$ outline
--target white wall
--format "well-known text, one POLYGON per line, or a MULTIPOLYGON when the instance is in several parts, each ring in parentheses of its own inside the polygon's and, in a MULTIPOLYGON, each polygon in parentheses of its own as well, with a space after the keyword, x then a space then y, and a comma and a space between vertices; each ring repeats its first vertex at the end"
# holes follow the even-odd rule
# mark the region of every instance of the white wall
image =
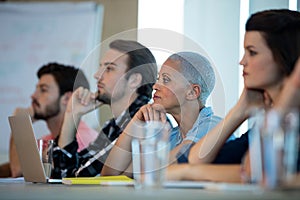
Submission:
POLYGON ((287 8, 289 8, 289 0, 256 0, 250 0, 249 3, 249 7, 250 13, 255 13, 255 12, 267 9, 287 8))
MULTIPOLYGON (((8 153, 10 133, 9 123, 7 117, 12 114, 16 107, 28 107, 31 102, 30 96, 33 92, 38 81, 36 74, 37 70, 43 65, 49 62, 57 62, 78 67, 84 71, 90 83, 91 88, 96 88, 96 82, 93 77, 93 74, 98 65, 83 66, 81 64, 90 51, 100 42, 101 27, 103 11, 103 7, 92 2, 84 2, 79 4, 69 3, 0 3, 0 24, 2 28, 0 31, 0 48, 2 51, 0 55, 0 91, 2 95, 0 97, 0 125, 1 129, 0 134, 0 164, 4 161, 8 160, 8 153), (78 29, 79 25, 83 29, 78 29)), ((50 132, 44 122, 39 121, 33 125, 37 139, 50 132)), ((94 112, 84 117, 84 119, 91 127, 95 128, 99 125, 94 112)))
MULTIPOLYGON (((189 0, 185 0, 184 11, 184 34, 195 41, 205 49, 215 63, 217 72, 220 76, 221 83, 212 96, 212 101, 215 112, 223 117, 235 103, 238 99, 240 92, 243 87, 243 82, 240 70, 239 60, 243 53, 243 42, 245 21, 239 20, 244 16, 246 21, 250 14, 266 9, 289 8, 289 4, 289 0, 189 0), (246 6, 246 11, 240 12, 240 5, 244 9, 246 6), (225 97, 223 97, 221 89, 222 85, 224 89, 225 97)), ((245 125, 239 133, 243 133, 247 127, 245 125)), ((298 1, 298 11, 300 4, 300 0, 290 0, 290 1, 298 1)))
MULTIPOLYGON (((289 1, 298 2, 298 9, 300 6, 300 0, 150 0, 139 0, 138 28, 162 28, 182 34, 185 40, 187 38, 205 50, 214 64, 217 76, 217 81, 215 89, 208 103, 212 105, 216 114, 222 117, 230 110, 237 101, 243 86, 243 80, 241 74, 242 67, 238 64, 243 52, 243 46, 244 29, 245 23, 250 14, 262 10, 276 8, 289 8, 289 1)), ((175 39, 174 33, 170 32, 166 40, 175 39)), ((244 125, 240 133, 244 132, 248 127, 244 125)), ((158 58, 160 65, 166 56, 162 58, 158 58)), ((183 43, 182 49, 189 49, 183 43)), ((178 39, 173 42, 177 44, 181 42, 178 39)), ((149 40, 155 36, 152 34, 149 40)), ((140 39, 143 37, 137 37, 140 39)), ((159 56, 157 53, 155 56, 159 56)))
POLYGON ((138 15, 138 30, 149 28, 156 30, 152 30, 157 33, 155 40, 161 39, 162 41, 158 43, 154 48, 153 42, 153 36, 151 32, 149 35, 149 37, 145 36, 145 31, 138 31, 138 39, 141 43, 145 45, 146 43, 151 44, 150 49, 154 55, 159 66, 165 61, 169 54, 173 49, 163 49, 159 47, 165 40, 170 40, 171 36, 164 38, 163 35, 164 30, 172 31, 176 34, 183 34, 184 16, 184 0, 139 0, 138 15), (161 30, 163 33, 158 33, 161 30))
POLYGON ((239 58, 239 0, 232 0, 228 1, 220 0, 185 0, 184 30, 184 34, 192 39, 205 49, 215 64, 216 68, 216 74, 220 76, 216 87, 211 99, 216 114, 223 116, 235 103, 238 97, 238 72, 239 64, 238 66, 239 58))

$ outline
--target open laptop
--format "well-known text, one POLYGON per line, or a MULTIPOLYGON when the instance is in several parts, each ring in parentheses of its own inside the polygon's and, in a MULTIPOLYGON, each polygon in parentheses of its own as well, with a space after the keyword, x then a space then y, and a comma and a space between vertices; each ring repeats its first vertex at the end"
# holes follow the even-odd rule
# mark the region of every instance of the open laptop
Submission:
POLYGON ((41 183, 62 183, 62 179, 50 179, 46 177, 42 162, 39 153, 37 143, 34 132, 31 119, 29 115, 17 115, 13 116, 9 116, 8 118, 10 126, 16 147, 17 152, 19 159, 23 175, 26 182, 41 183))

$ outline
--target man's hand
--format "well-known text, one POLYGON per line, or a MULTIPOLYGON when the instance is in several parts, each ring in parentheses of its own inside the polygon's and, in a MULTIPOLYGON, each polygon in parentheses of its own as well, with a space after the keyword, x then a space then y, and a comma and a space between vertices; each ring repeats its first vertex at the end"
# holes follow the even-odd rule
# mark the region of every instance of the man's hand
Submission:
POLYGON ((81 116, 95 109, 101 105, 104 104, 96 99, 98 94, 90 92, 89 90, 82 87, 80 87, 74 91, 70 100, 68 103, 67 108, 67 112, 72 112, 73 114, 81 116))
POLYGON ((101 105, 103 104, 103 103, 97 100, 96 101, 97 96, 96 94, 89 91, 89 90, 82 87, 80 87, 74 91, 71 98, 68 102, 61 131, 58 143, 59 147, 63 148, 67 145, 72 142, 76 134, 80 120, 81 116, 95 109, 101 105))

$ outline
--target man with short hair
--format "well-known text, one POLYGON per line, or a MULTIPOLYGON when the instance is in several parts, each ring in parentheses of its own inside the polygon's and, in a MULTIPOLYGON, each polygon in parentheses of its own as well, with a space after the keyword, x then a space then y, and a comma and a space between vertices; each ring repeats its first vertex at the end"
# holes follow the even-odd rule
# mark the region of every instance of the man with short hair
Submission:
POLYGON ((109 44, 109 49, 101 60, 99 69, 94 76, 97 81, 98 92, 92 94, 88 89, 82 88, 77 89, 72 96, 72 101, 69 102, 67 110, 65 114, 64 122, 58 143, 59 148, 54 151, 54 166, 53 177, 56 178, 78 176, 94 176, 99 174, 102 168, 108 154, 116 139, 117 139, 133 116, 140 107, 148 103, 152 96, 152 87, 156 80, 157 76, 157 67, 155 59, 150 50, 136 41, 126 40, 115 40, 109 44), (77 154, 77 142, 75 138, 76 128, 81 116, 104 104, 110 105, 114 118, 106 122, 101 131, 98 137, 90 146, 77 154))
MULTIPOLYGON (((62 125, 67 104, 74 90, 81 86, 84 87, 89 88, 89 84, 82 70, 74 67, 56 63, 48 63, 40 68, 37 73, 39 81, 34 92, 31 97, 32 103, 29 108, 17 108, 14 113, 14 115, 29 114, 34 122, 38 120, 43 120, 45 121, 50 132, 49 134, 42 137, 44 139, 51 140, 49 139, 57 140, 60 132, 61 126, 62 125)), ((22 175, 21 169, 13 138, 11 135, 10 144, 10 150, 9 154, 10 162, 2 165, 0 176, 8 176, 17 177, 22 175)), ((98 133, 89 127, 81 120, 78 127, 78 132, 76 136, 79 145, 76 151, 79 151, 86 147, 97 137, 98 133)))

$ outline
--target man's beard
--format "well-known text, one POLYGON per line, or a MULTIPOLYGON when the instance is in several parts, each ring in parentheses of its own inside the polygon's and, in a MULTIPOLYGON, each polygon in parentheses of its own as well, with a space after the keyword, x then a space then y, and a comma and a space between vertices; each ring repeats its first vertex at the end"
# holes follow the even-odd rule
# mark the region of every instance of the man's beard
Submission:
POLYGON ((101 94, 98 90, 98 95, 96 99, 97 100, 103 103, 104 104, 110 104, 111 102, 111 98, 105 94, 101 94))
POLYGON ((60 112, 60 110, 59 99, 51 105, 46 106, 45 112, 44 114, 42 113, 36 113, 38 112, 34 111, 34 119, 44 120, 48 120, 50 118, 57 116, 60 112))

